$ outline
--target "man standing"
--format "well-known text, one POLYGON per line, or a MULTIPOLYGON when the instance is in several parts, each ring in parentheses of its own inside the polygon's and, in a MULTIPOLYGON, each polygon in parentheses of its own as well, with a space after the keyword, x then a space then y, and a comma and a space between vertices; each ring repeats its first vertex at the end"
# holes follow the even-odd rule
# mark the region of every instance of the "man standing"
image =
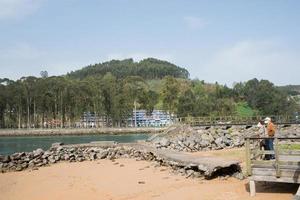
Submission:
MULTIPOLYGON (((265 123, 267 126, 267 134, 269 138, 265 140, 266 150, 268 150, 273 151, 274 149, 273 144, 275 132, 275 125, 272 123, 271 118, 267 117, 265 119, 265 123)), ((267 160, 271 159, 275 159, 275 158, 274 154, 265 155, 267 160)))

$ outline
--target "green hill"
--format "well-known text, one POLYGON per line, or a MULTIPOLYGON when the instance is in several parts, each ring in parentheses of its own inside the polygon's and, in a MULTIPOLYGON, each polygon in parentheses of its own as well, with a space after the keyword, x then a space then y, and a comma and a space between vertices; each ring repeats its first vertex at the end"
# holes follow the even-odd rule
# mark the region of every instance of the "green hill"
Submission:
POLYGON ((67 74, 69 77, 77 79, 82 79, 89 76, 101 75, 102 76, 109 72, 113 75, 118 78, 124 78, 128 76, 140 76, 146 80, 157 79, 161 79, 166 76, 171 76, 176 78, 180 78, 189 79, 189 72, 185 69, 175 65, 169 62, 160 60, 153 58, 148 58, 135 63, 132 59, 116 60, 112 60, 107 62, 90 65, 79 70, 74 71, 67 74))

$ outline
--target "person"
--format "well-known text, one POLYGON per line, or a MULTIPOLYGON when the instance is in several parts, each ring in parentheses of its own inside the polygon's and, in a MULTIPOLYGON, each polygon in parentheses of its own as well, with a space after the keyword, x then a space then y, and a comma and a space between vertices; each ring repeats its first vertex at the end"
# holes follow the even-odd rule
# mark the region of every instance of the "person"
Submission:
POLYGON ((257 125, 258 129, 259 128, 258 132, 260 137, 265 137, 266 135, 265 129, 264 122, 263 120, 260 120, 257 125))
MULTIPOLYGON (((273 143, 274 141, 275 130, 275 126, 272 122, 271 118, 270 117, 266 117, 265 119, 265 123, 267 126, 266 131, 267 129, 267 135, 268 139, 265 140, 265 142, 266 150, 273 151, 274 149, 273 143)), ((266 157, 267 160, 271 159, 275 159, 275 158, 274 154, 267 154, 266 157)))
MULTIPOLYGON (((257 125, 258 129, 259 127, 258 132, 258 136, 261 137, 266 137, 266 129, 264 123, 264 121, 262 120, 260 120, 257 125)), ((261 140, 259 144, 260 150, 262 150, 266 149, 265 146, 265 140, 261 140)))

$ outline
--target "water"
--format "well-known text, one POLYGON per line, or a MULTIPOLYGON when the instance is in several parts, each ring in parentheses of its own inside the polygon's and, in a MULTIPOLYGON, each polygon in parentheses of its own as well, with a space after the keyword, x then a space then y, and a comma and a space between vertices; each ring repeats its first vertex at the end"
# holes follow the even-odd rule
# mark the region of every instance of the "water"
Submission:
POLYGON ((38 148, 43 148, 41 149, 46 150, 50 148, 52 143, 58 142, 62 142, 65 144, 71 144, 88 143, 92 141, 115 141, 121 143, 125 143, 134 142, 138 140, 144 140, 151 136, 148 134, 124 134, 122 135, 76 135, 54 136, 26 136, 4 137, 0 137, 0 155, 8 155, 17 152, 29 152, 34 150, 38 148))

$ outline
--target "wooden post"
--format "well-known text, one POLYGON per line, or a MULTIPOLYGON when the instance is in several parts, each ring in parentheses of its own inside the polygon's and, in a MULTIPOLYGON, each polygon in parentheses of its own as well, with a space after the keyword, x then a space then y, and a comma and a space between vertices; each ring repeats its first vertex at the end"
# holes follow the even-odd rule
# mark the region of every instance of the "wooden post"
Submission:
POLYGON ((250 145, 250 139, 248 138, 246 138, 246 147, 245 145, 246 151, 246 167, 248 176, 251 176, 252 175, 251 164, 250 145))
POLYGON ((256 193, 255 183, 256 182, 252 180, 249 182, 250 190, 250 196, 253 197, 254 197, 256 193))
POLYGON ((280 177, 280 173, 279 160, 279 151, 278 138, 275 138, 275 163, 276 173, 276 177, 278 178, 280 177))

